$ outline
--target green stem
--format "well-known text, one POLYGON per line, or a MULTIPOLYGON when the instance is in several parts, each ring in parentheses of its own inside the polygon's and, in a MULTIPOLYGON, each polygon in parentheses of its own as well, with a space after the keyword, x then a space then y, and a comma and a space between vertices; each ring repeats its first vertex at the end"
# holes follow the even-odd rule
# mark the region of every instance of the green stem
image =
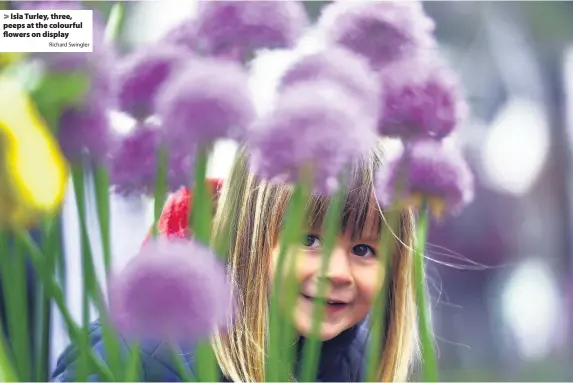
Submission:
POLYGON ((18 378, 14 368, 12 365, 11 361, 9 348, 5 338, 2 330, 3 324, 0 317, 0 382, 16 382, 20 381, 18 378))
MULTIPOLYGON (((51 322, 51 309, 50 300, 42 284, 37 282, 36 297, 36 329, 35 333, 36 337, 36 373, 35 378, 37 382, 49 381, 49 373, 51 322)), ((56 241, 60 240, 57 236, 58 216, 53 216, 45 220, 42 227, 42 251, 46 259, 46 264, 50 273, 54 273, 57 256, 57 246, 56 241)))
POLYGON ((31 368, 30 353, 30 337, 28 333, 29 329, 28 325, 29 319, 27 304, 28 300, 28 292, 26 266, 26 261, 21 244, 15 237, 12 244, 13 255, 9 257, 9 261, 10 285, 8 290, 5 290, 5 294, 11 296, 7 303, 8 323, 10 331, 10 342, 12 346, 15 358, 15 362, 18 374, 23 379, 28 381, 32 378, 30 375, 31 368))
POLYGON ((388 311, 387 302, 389 287, 391 280, 391 271, 393 255, 391 250, 395 248, 396 241, 393 234, 398 233, 398 226, 401 214, 400 210, 393 211, 386 215, 386 222, 388 226, 382 225, 378 245, 380 266, 385 271, 382 285, 375 299, 371 314, 370 333, 367 355, 366 373, 365 380, 368 382, 380 381, 378 376, 380 365, 381 356, 384 342, 384 332, 386 319, 386 315, 388 311))
MULTIPOLYGON (((79 220, 80 233, 81 256, 83 289, 82 300, 82 326, 84 330, 88 328, 90 320, 90 316, 89 293, 93 275, 90 271, 90 267, 93 271, 93 264, 90 262, 92 257, 85 217, 86 213, 84 168, 81 165, 75 164, 72 167, 72 177, 76 201, 77 212, 79 220)), ((83 353, 79 355, 78 366, 78 372, 77 379, 83 381, 87 380, 88 376, 88 364, 87 355, 83 353)), ((87 335, 84 331, 79 334, 82 339, 80 340, 84 345, 89 344, 89 340, 84 339, 87 335)))
POLYGON ((153 237, 157 237, 158 233, 158 222, 161 215, 167 191, 166 179, 167 169, 167 164, 168 152, 167 148, 165 146, 158 148, 156 155, 156 163, 157 169, 156 173, 154 197, 154 214, 153 237))
POLYGON ((184 382, 193 382, 195 381, 189 370, 186 366, 184 361, 182 353, 180 353, 180 348, 174 344, 170 345, 171 352, 175 366, 180 376, 184 382))
POLYGON ((46 291, 58 308, 61 314, 72 342, 77 345, 81 354, 86 354, 91 364, 91 367, 106 381, 115 381, 114 377, 109 369, 102 361, 95 357, 89 345, 85 345, 81 338, 81 330, 74 321, 66 305, 63 291, 53 275, 49 271, 45 258, 30 236, 27 232, 20 232, 18 237, 27 250, 34 267, 43 283, 46 291))
POLYGON ((425 248, 428 226, 428 207, 424 201, 423 207, 420 212, 417 230, 415 252, 414 276, 415 280, 417 307, 418 305, 418 321, 422 350, 422 355, 424 362, 423 375, 422 373, 423 381, 432 382, 438 381, 438 369, 432 339, 431 332, 432 332, 428 314, 428 304, 426 300, 426 293, 424 281, 424 260, 425 248))
POLYGON ((109 184, 109 174, 106 168, 100 165, 95 168, 94 179, 96 202, 96 207, 98 215, 98 220, 101 237, 104 260, 104 266, 106 275, 109 275, 112 263, 111 248, 110 217, 109 184))
POLYGON ((4 328, 0 322, 0 334, 2 345, 2 354, 0 356, 3 360, 3 364, 6 364, 5 376, 15 379, 16 375, 16 366, 12 366, 11 360, 16 361, 14 346, 13 332, 11 329, 11 324, 14 320, 13 316, 18 314, 13 309, 13 301, 15 297, 11 292, 15 287, 12 283, 12 269, 11 265, 14 257, 10 250, 10 242, 7 232, 0 232, 0 249, 4 250, 0 257, 0 272, 2 287, 4 298, 4 303, 6 310, 6 318, 8 322, 5 326, 9 337, 12 337, 9 342, 4 340, 4 328))
POLYGON ((141 377, 141 373, 140 369, 141 365, 141 351, 139 345, 135 343, 129 346, 129 358, 127 362, 125 377, 124 382, 135 382, 140 381, 141 377))
MULTIPOLYGON (((285 321, 283 315, 281 315, 281 305, 286 305, 283 292, 285 291, 283 281, 285 279, 284 272, 288 249, 300 238, 300 234, 304 218, 304 207, 310 189, 306 180, 300 180, 295 186, 284 221, 284 225, 281 231, 280 240, 280 250, 277 262, 277 268, 273 282, 273 287, 271 292, 269 316, 269 339, 268 344, 269 352, 265 372, 267 381, 287 381, 291 379, 291 374, 288 353, 290 334, 283 335, 286 330, 291 326, 290 321, 285 321)), ((287 283, 289 283, 289 279, 287 276, 287 283)))
MULTIPOLYGON (((189 226, 193 234, 194 239, 208 246, 210 242, 212 224, 213 204, 213 197, 206 181, 207 175, 207 168, 210 151, 209 145, 200 149, 196 159, 194 178, 194 188, 189 205, 189 226)), ((197 348, 197 359, 196 368, 199 381, 215 381, 219 380, 219 372, 216 358, 210 342, 200 342, 197 348)))
POLYGON ((326 295, 328 285, 325 277, 328 269, 331 254, 334 249, 336 242, 336 238, 340 230, 340 219, 342 210, 345 188, 341 187, 336 193, 328 209, 324 225, 324 250, 322 254, 318 291, 317 295, 320 299, 315 302, 313 313, 313 319, 311 331, 311 335, 306 340, 303 350, 303 361, 301 377, 303 381, 315 381, 316 376, 318 369, 318 362, 320 355, 320 349, 321 343, 319 335, 325 311, 326 300, 324 299, 326 295))
POLYGON ((211 233, 211 228, 213 205, 213 197, 206 181, 207 175, 207 168, 209 156, 209 147, 201 148, 196 158, 196 162, 194 176, 194 190, 191 197, 195 202, 192 207, 190 203, 189 226, 191 228, 195 239, 205 244, 209 244, 211 233))
MULTIPOLYGON (((109 365, 114 376, 121 376, 124 370, 121 364, 120 346, 116 335, 111 326, 101 290, 97 281, 94 269, 94 262, 87 229, 86 207, 85 198, 86 194, 83 168, 75 165, 72 169, 72 174, 80 224, 84 289, 83 300, 83 325, 86 329, 89 324, 89 307, 90 297, 94 302, 101 318, 103 339, 109 365)), ((100 169, 98 186, 98 178, 96 174, 96 184, 97 208, 100 219, 100 226, 102 233, 102 239, 107 236, 107 243, 103 241, 104 252, 109 254, 108 262, 111 263, 111 255, 109 239, 109 199, 107 177, 107 172, 100 169)), ((82 362, 87 363, 87 359, 82 362)))
POLYGON ((110 12, 106 26, 105 31, 105 38, 106 42, 111 42, 115 41, 117 37, 120 33, 122 29, 125 19, 125 13, 124 4, 118 0, 113 6, 110 12))

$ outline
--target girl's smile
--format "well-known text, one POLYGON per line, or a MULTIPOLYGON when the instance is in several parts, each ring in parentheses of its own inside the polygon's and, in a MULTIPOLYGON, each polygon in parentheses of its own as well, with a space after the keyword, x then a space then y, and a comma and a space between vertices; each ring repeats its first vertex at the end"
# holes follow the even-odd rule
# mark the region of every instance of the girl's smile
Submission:
MULTIPOLYGON (((349 301, 340 300, 333 298, 327 298, 326 305, 325 309, 327 314, 334 314, 339 313, 351 306, 351 302, 349 301)), ((318 298, 301 293, 302 300, 306 306, 311 312, 311 316, 314 309, 314 303, 318 301, 318 298)))

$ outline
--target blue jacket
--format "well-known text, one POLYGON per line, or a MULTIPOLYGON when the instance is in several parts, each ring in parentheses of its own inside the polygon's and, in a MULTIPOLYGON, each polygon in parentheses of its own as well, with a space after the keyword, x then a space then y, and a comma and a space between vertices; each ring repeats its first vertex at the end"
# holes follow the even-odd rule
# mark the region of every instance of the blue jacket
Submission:
MULTIPOLYGON (((335 382, 353 382, 362 381, 368 328, 365 322, 347 330, 336 337, 323 343, 321 357, 319 364, 317 381, 335 382)), ((153 382, 184 381, 178 374, 172 358, 172 353, 164 344, 157 342, 149 342, 141 344, 141 365, 140 376, 142 381, 153 382)), ((56 368, 52 376, 52 381, 59 382, 67 382, 74 381, 74 372, 78 350, 71 344, 59 358, 56 368)), ((90 343, 95 354, 104 361, 104 349, 101 325, 96 322, 90 326, 90 343)), ((193 353, 184 350, 185 363, 190 372, 193 373, 193 353)), ((304 339, 301 339, 297 344, 299 357, 304 339)), ((89 381, 100 381, 96 375, 89 376, 89 381)), ((123 343, 123 352, 127 352, 127 345, 123 343)), ((299 360, 296 365, 297 371, 301 364, 299 360)), ((220 381, 227 381, 223 376, 220 381)))

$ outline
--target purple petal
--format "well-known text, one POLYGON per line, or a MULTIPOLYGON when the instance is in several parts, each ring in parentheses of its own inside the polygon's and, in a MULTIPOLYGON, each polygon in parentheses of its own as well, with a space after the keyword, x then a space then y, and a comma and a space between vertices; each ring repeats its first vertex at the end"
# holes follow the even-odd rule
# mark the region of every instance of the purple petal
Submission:
POLYGON ((375 73, 361 57, 348 50, 341 47, 333 47, 324 51, 308 55, 303 57, 294 64, 283 76, 278 91, 282 91, 289 86, 305 81, 318 80, 328 80, 336 82, 345 88, 354 95, 356 99, 362 101, 369 112, 375 115, 379 113, 380 85, 372 80, 376 77, 375 73))
POLYGON ((164 340, 196 341, 207 337, 217 328, 231 320, 233 305, 231 284, 225 273, 225 267, 210 250, 197 242, 159 238, 150 241, 144 245, 141 251, 110 284, 110 314, 113 322, 121 333, 129 337, 142 338, 158 338, 164 340))
POLYGON ((441 139, 450 134, 466 116, 467 106, 461 94, 460 85, 452 69, 435 56, 415 56, 409 59, 397 62, 385 68, 381 73, 380 81, 384 90, 381 107, 382 113, 378 128, 380 134, 407 139, 430 137, 441 139))
POLYGON ((98 163, 107 163, 111 151, 115 142, 115 138, 112 132, 109 116, 110 110, 105 102, 95 102, 93 103, 87 103, 84 107, 70 108, 64 111, 60 120, 58 139, 63 152, 70 162, 78 162, 84 159, 92 160, 98 163))
POLYGON ((255 115, 248 83, 248 74, 240 65, 233 62, 208 58, 196 58, 168 81, 161 90, 157 98, 156 110, 166 129, 167 141, 170 146, 189 146, 209 144, 220 138, 240 138, 243 134, 244 129, 249 126, 255 115))
POLYGON ((473 200, 474 190, 473 176, 461 153, 456 149, 447 147, 441 142, 430 140, 410 142, 402 155, 391 161, 388 165, 381 168, 377 175, 377 196, 385 207, 413 198, 420 197, 442 202, 451 213, 456 214, 465 206, 473 200), (399 184, 403 185, 398 191, 399 184))
POLYGON ((434 22, 426 16, 420 2, 416 1, 391 1, 349 2, 339 1, 333 3, 325 8, 317 24, 319 28, 323 30, 326 37, 331 43, 339 44, 365 57, 375 69, 379 69, 391 62, 401 59, 420 49, 430 49, 436 45, 433 36, 434 22))
POLYGON ((251 166, 254 173, 263 178, 291 182, 297 181, 301 169, 310 165, 314 172, 316 192, 329 194, 335 191, 338 185, 338 177, 345 167, 372 149, 376 141, 374 118, 362 112, 360 106, 351 94, 338 84, 326 81, 303 82, 289 87, 279 97, 276 110, 256 123, 250 132, 250 142, 251 166))
MULTIPOLYGON (((157 151, 161 141, 161 127, 151 123, 140 124, 122 140, 112 158, 110 172, 110 180, 115 191, 120 194, 127 195, 136 194, 153 195, 154 191, 157 172, 157 151)), ((170 151, 168 156, 167 175, 167 183, 169 191, 173 192, 190 183, 192 172, 193 155, 192 151, 178 152, 170 151)))
POLYGON ((239 51, 242 58, 258 49, 291 47, 302 33, 308 22, 306 11, 301 3, 297 1, 203 1, 199 3, 197 19, 197 32, 201 49, 209 54, 218 55, 239 51))
POLYGON ((158 90, 175 71, 193 58, 191 54, 175 46, 169 45, 154 46, 132 54, 123 60, 118 67, 116 75, 118 83, 118 99, 121 110, 128 112, 136 118, 141 120, 154 113, 153 105, 158 90))

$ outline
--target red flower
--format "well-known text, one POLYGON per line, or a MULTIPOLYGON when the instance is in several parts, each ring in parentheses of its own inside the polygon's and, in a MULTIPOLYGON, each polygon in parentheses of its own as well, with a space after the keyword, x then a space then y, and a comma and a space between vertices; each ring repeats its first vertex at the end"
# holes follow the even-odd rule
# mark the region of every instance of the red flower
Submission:
MULTIPOLYGON (((158 231, 160 236, 164 236, 170 238, 188 238, 189 207, 192 206, 192 194, 188 188, 183 188, 169 196, 163 208, 162 213, 158 222, 158 231)), ((210 187, 214 197, 215 201, 219 195, 222 185, 222 180, 216 179, 208 179, 207 182, 210 187)), ((145 244, 151 236, 151 231, 143 243, 145 244)))

